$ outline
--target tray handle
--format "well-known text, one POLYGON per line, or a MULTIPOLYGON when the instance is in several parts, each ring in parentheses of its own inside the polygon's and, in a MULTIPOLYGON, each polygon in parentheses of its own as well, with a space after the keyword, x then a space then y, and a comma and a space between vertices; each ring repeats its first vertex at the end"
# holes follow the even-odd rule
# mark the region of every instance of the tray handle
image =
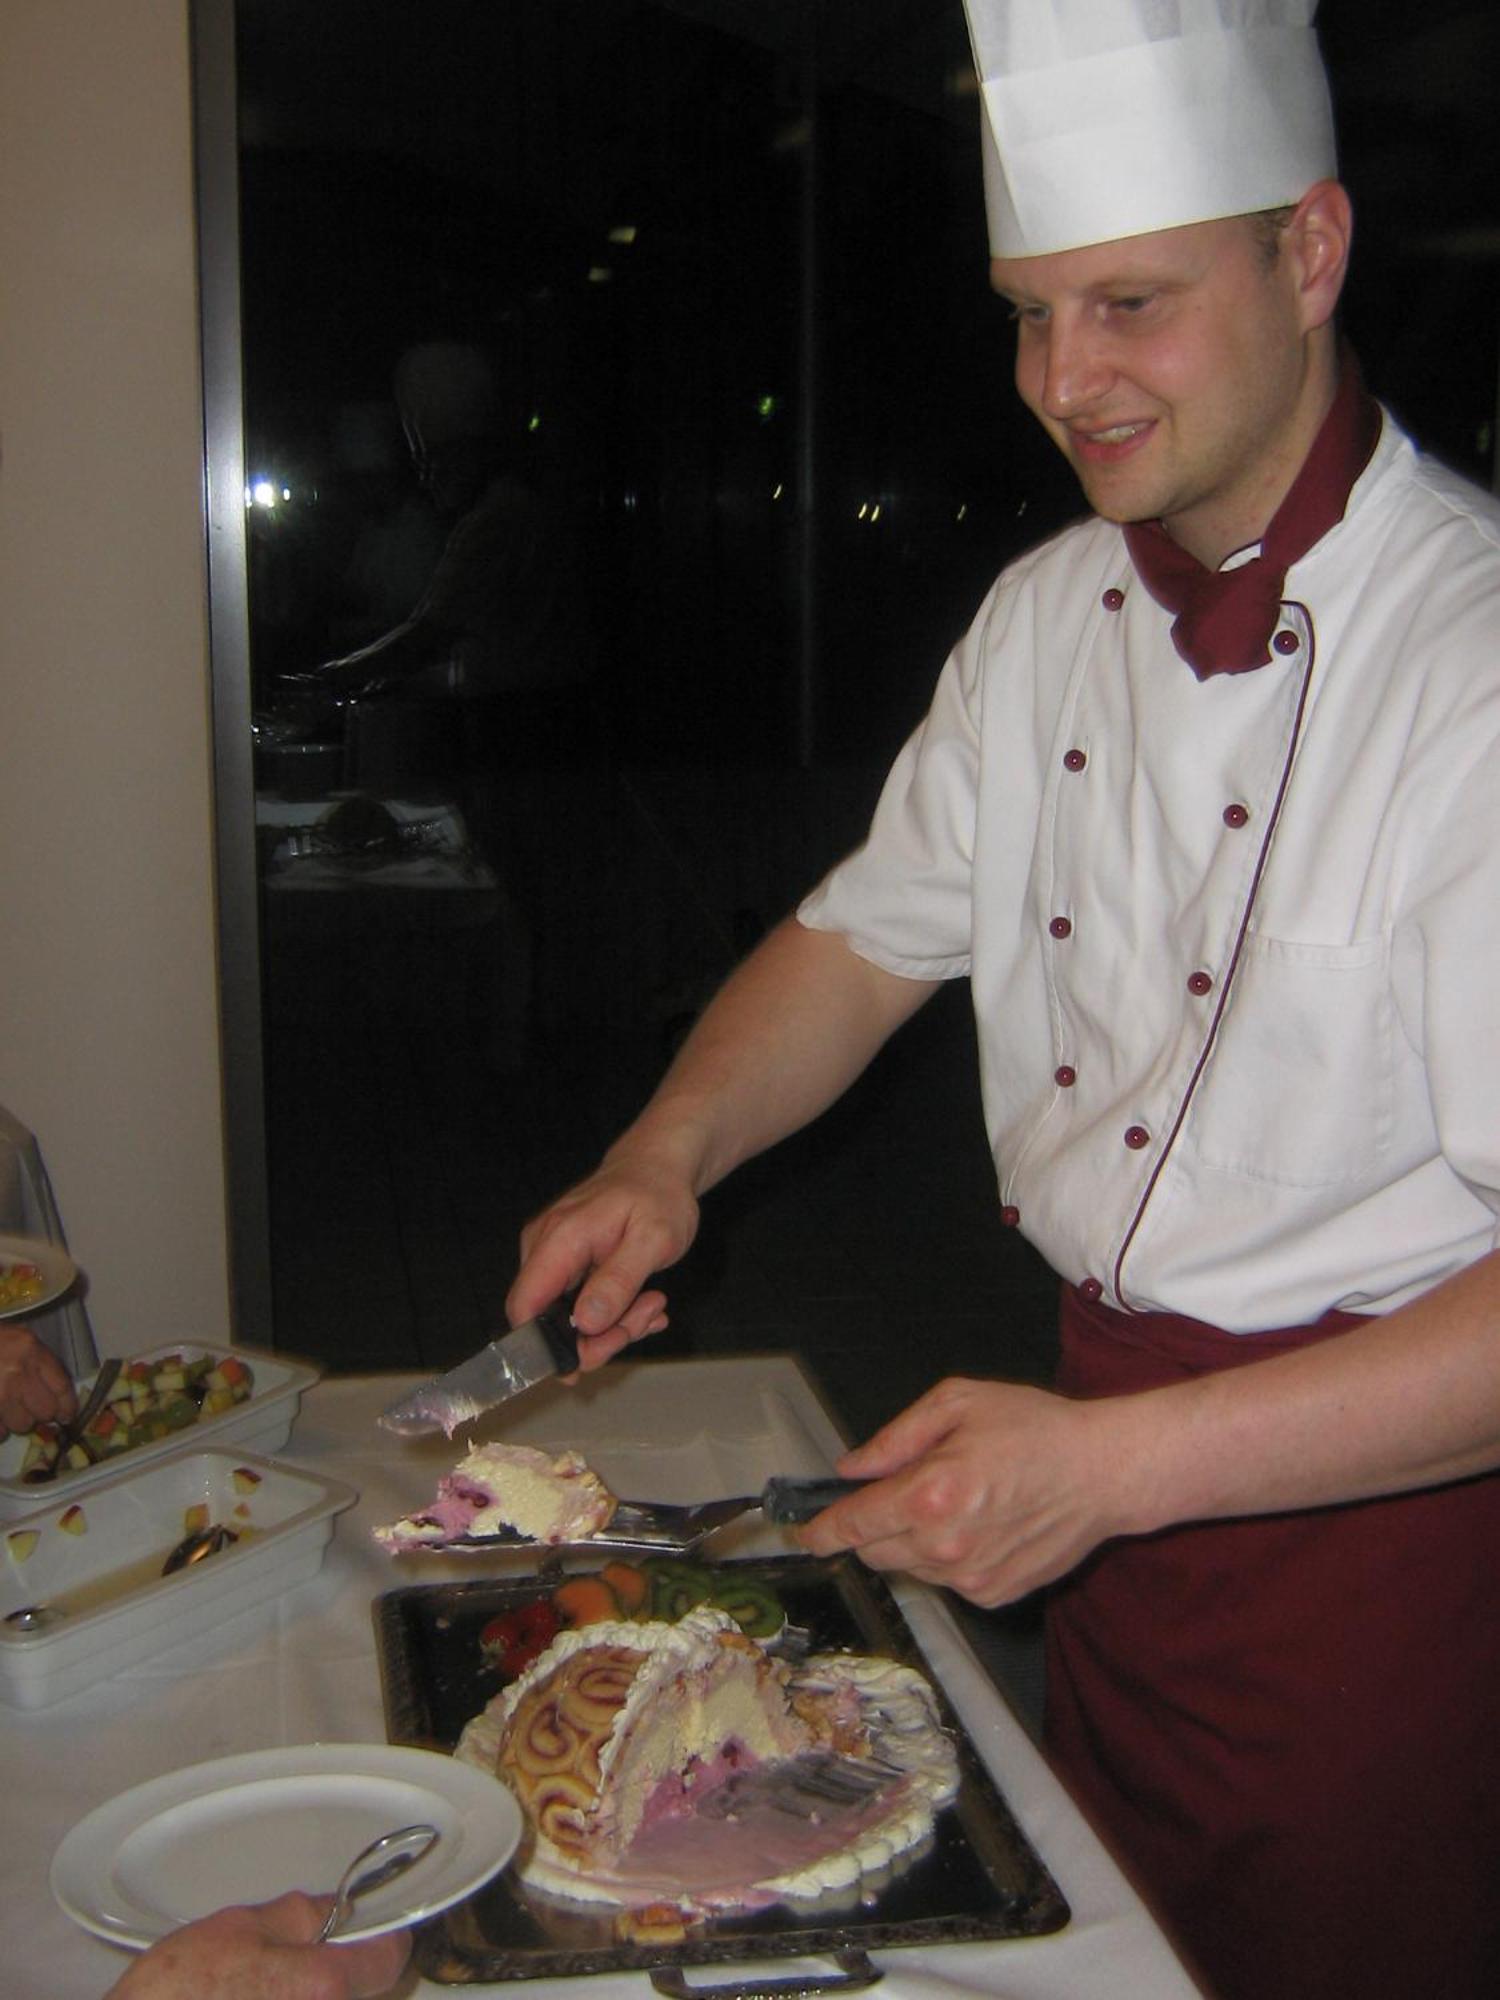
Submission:
POLYGON ((802 2000, 802 1996, 860 1991, 883 1979, 883 1968, 876 1967, 862 1948, 846 1946, 832 1955, 838 1973, 825 1976, 811 1975, 690 1986, 680 1965, 654 1968, 650 1975, 653 1990, 671 2000, 802 2000))

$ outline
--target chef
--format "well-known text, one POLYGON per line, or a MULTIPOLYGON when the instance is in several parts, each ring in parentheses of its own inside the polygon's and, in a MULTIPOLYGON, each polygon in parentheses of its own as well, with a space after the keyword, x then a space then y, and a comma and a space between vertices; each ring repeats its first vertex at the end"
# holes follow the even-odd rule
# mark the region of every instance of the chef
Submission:
POLYGON ((692 1240, 699 1197, 743 1160, 819 1113, 946 978, 970 977, 1002 1223, 1024 1230, 1063 1278, 1058 1389, 944 1380, 842 1463, 870 1483, 803 1531, 815 1552, 850 1549, 993 1606, 1049 1584, 1046 1743, 1061 1772, 1220 2000, 1474 2000, 1500 1992, 1500 1267, 1495 1248, 1500 1196, 1500 509, 1419 453, 1368 394, 1334 320, 1352 235, 1309 1, 967 0, 980 87, 992 282, 1014 312, 1017 390, 1077 472, 1092 514, 1001 575, 889 777, 867 840, 741 968, 705 1015, 650 1104, 590 1178, 530 1225, 508 1310, 520 1318, 576 1281, 590 1363, 664 1322, 665 1296, 648 1282, 692 1240))

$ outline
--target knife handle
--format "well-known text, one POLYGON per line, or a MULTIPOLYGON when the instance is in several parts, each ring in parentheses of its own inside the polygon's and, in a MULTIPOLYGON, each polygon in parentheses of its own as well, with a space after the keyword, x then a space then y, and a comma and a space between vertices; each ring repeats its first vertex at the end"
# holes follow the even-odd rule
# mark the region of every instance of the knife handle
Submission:
POLYGON ((535 1315, 535 1323, 543 1335, 559 1374, 569 1374, 577 1371, 580 1366, 577 1338, 569 1318, 576 1293, 569 1293, 535 1315))
POLYGON ((843 1496, 861 1489, 868 1482, 829 1476, 810 1478, 774 1477, 766 1483, 761 1500, 762 1511, 770 1521, 780 1524, 798 1524, 808 1520, 843 1496))

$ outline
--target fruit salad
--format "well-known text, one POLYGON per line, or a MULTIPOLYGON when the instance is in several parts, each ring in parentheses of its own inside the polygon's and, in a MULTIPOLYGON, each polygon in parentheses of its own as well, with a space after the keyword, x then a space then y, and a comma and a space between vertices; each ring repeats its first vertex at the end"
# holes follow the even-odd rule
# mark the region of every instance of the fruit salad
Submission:
POLYGON ((482 1663, 512 1680, 551 1643, 561 1629, 600 1622, 636 1619, 674 1623, 702 1603, 727 1612, 751 1638, 772 1639, 786 1629, 786 1614, 778 1595, 768 1586, 729 1569, 714 1569, 679 1558, 649 1557, 639 1564, 613 1560, 600 1570, 571 1574, 543 1596, 526 1600, 490 1619, 479 1634, 482 1663))
POLYGON ((180 1351, 149 1359, 130 1361, 122 1368, 103 1405, 79 1438, 64 1446, 59 1425, 41 1424, 28 1434, 20 1471, 23 1481, 40 1484, 66 1471, 80 1470, 144 1444, 189 1429, 203 1419, 216 1416, 250 1399, 254 1389, 253 1371, 238 1356, 206 1354, 192 1359, 180 1351))
POLYGON ((9 1311, 24 1307, 41 1297, 45 1289, 43 1274, 38 1265, 27 1260, 0 1258, 0 1311, 9 1311))

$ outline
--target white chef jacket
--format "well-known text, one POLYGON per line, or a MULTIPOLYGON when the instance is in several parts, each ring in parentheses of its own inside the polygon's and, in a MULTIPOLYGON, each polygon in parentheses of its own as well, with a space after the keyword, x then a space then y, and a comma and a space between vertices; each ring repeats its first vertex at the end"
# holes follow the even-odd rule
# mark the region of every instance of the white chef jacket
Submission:
POLYGON ((1380 1314, 1422 1293, 1494 1246, 1500 1203, 1500 506, 1415 450, 1389 417, 1341 522, 1289 571, 1270 665, 1200 682, 1171 645, 1170 618, 1135 576, 1120 528, 1094 519, 1066 531, 1006 570, 943 671, 930 712, 892 767, 867 840, 807 898, 798 915, 891 972, 924 980, 970 975, 979 1031, 984 1109, 1003 1206, 1061 1275, 1125 1309, 1176 1311, 1240 1333, 1312 1321, 1331 1308, 1380 1314))

